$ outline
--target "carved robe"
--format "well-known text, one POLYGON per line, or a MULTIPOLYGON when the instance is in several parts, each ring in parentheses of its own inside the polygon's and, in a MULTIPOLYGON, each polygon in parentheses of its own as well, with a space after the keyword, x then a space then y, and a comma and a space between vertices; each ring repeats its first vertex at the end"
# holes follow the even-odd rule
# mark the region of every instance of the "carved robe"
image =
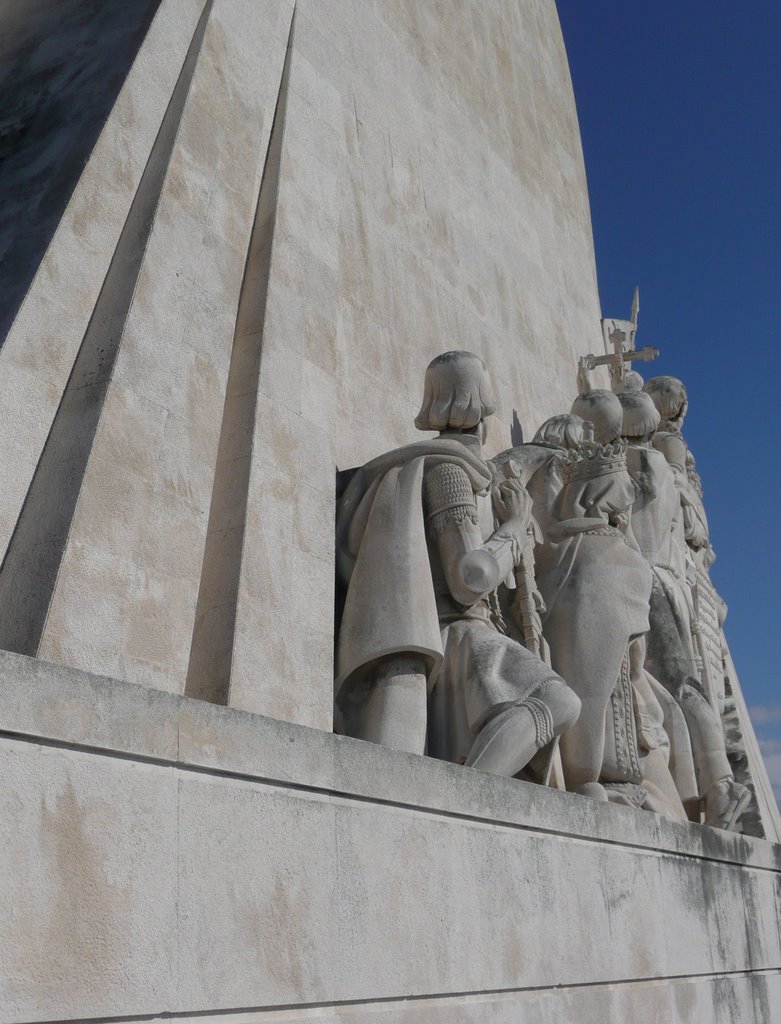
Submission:
MULTIPOLYGON (((688 643, 689 631, 690 598, 685 580, 686 564, 682 544, 683 530, 680 500, 675 477, 663 454, 655 449, 641 444, 630 444, 627 450, 627 469, 636 487, 636 497, 632 507, 632 530, 641 552, 652 568, 653 576, 650 610, 650 630, 647 640, 656 650, 660 646, 678 648, 683 659, 693 657, 688 643)), ((698 798, 689 730, 679 704, 646 668, 646 682, 663 714, 663 724, 669 738, 669 768, 682 801, 687 803, 698 798)))
MULTIPOLYGON (((622 531, 608 523, 608 515, 629 508, 635 492, 625 471, 587 480, 577 480, 566 485, 557 504, 558 522, 551 527, 546 538, 547 568, 538 574, 538 585, 548 608, 543 617, 544 632, 550 648, 553 668, 565 679, 584 703, 580 721, 561 739, 562 758, 568 789, 602 779, 608 703, 617 684, 628 678, 628 652, 630 639, 647 632, 651 573, 646 561, 628 542, 622 531)), ((623 773, 627 781, 639 782, 636 766, 623 773)))
MULTIPOLYGON (((677 700, 685 716, 690 734, 696 774, 696 790, 703 797, 718 783, 732 779, 732 771, 727 758, 719 713, 712 705, 701 679, 702 661, 696 658, 693 642, 692 619, 695 614, 691 585, 695 580, 695 563, 688 547, 686 533, 697 545, 707 542, 703 517, 698 516, 690 494, 686 466, 687 448, 680 434, 660 431, 653 439, 654 448, 666 459, 676 488, 678 505, 670 516, 672 524, 667 543, 659 549, 654 566, 654 588, 651 601, 651 629, 648 635, 647 665, 651 673, 677 700)), ((658 452, 645 455, 648 460, 658 452)))

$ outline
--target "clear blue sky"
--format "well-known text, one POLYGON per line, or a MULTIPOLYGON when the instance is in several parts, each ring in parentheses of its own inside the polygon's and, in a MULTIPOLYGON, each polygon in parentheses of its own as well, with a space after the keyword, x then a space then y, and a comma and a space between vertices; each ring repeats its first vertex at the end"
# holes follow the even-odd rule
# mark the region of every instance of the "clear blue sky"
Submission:
POLYGON ((682 378, 691 398, 685 433, 703 479, 712 540, 718 556, 712 577, 730 608, 726 631, 748 703, 759 706, 755 718, 774 782, 781 786, 781 689, 779 685, 781 624, 781 417, 777 414, 781 390, 781 1, 769 0, 557 0, 571 68, 585 154, 603 315, 628 316, 633 287, 641 285, 640 343, 660 347, 661 359, 639 367, 646 377, 660 372, 682 378))

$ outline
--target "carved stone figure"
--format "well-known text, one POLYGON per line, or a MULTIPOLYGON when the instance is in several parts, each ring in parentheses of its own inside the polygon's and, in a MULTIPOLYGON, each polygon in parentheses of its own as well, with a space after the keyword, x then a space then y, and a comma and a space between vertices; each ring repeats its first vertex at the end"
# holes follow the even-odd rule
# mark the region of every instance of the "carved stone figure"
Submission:
POLYGON ((643 391, 645 382, 643 377, 638 371, 632 370, 626 370, 620 382, 613 382, 613 391, 618 395, 622 393, 643 391))
POLYGON ((506 776, 516 775, 534 755, 574 723, 581 707, 578 699, 557 674, 539 658, 496 628, 490 611, 496 588, 506 578, 509 583, 530 538, 531 501, 519 480, 494 481, 492 469, 482 458, 483 420, 494 411, 484 364, 469 352, 448 352, 432 361, 426 372, 424 401, 415 423, 421 431, 438 430, 440 435, 388 453, 360 468, 349 484, 339 507, 337 549, 347 593, 337 647, 337 701, 348 733, 420 754, 426 746, 431 755, 506 776))
MULTIPOLYGON (((652 632, 658 619, 657 608, 661 593, 675 608, 679 618, 688 622, 689 608, 687 591, 677 585, 686 571, 681 547, 682 529, 681 507, 674 476, 662 453, 654 449, 650 442, 660 422, 659 414, 648 395, 631 386, 619 395, 623 411, 622 435, 627 442, 627 470, 637 489, 631 516, 632 533, 639 548, 653 572, 649 620, 652 632)), ((699 800, 688 728, 681 707, 668 691, 648 672, 644 670, 646 683, 662 708, 671 749, 669 765, 683 804, 694 814, 699 800)), ((646 662, 646 637, 637 638, 635 655, 643 666, 646 662)))
POLYGON ((642 782, 630 677, 629 642, 647 632, 651 573, 645 560, 627 541, 626 533, 635 490, 626 470, 625 445, 585 442, 579 450, 571 450, 563 464, 564 485, 555 504, 553 524, 545 537, 549 555, 538 573, 538 583, 546 605, 543 621, 553 667, 573 688, 584 705, 578 723, 562 738, 561 753, 567 788, 588 793, 602 782, 638 787, 642 782), (606 747, 606 718, 611 697, 618 685, 619 691, 611 723, 625 734, 606 747), (605 760, 611 749, 615 755, 606 775, 605 760))
POLYGON ((686 468, 689 528, 685 533, 695 571, 693 588, 694 602, 693 637, 703 687, 710 703, 719 716, 725 711, 725 673, 723 652, 724 642, 722 628, 726 613, 726 606, 713 585, 709 570, 717 557, 710 543, 707 518, 702 500, 702 486, 692 453, 687 447, 686 468))
MULTIPOLYGON (((685 815, 668 768, 669 748, 664 726, 667 718, 650 687, 642 676, 642 656, 639 661, 641 678, 635 678, 637 658, 630 657, 627 663, 627 672, 620 676, 606 707, 605 741, 599 777, 610 789, 610 798, 631 802, 680 818, 685 815)), ((563 484, 562 456, 582 445, 588 424, 575 415, 553 416, 539 429, 532 442, 503 452, 492 461, 500 468, 514 461, 533 498, 534 517, 543 529, 539 541, 548 536, 555 520, 553 509, 563 484)), ((554 567, 559 557, 560 546, 556 543, 538 543, 535 549, 535 560, 542 574, 554 567)), ((610 392, 593 396, 595 405, 609 411, 620 407, 610 392)), ((679 711, 681 733, 689 737, 679 711)), ((582 789, 588 792, 590 783, 586 783, 582 789)), ((543 603, 539 608, 544 615, 546 610, 543 603)), ((676 704, 665 694, 668 704, 676 704)), ((615 430, 615 419, 610 429, 615 430)), ((602 787, 596 789, 604 795, 602 787)))
MULTIPOLYGON (((707 532, 693 502, 687 472, 687 449, 679 431, 688 406, 684 384, 672 377, 658 377, 646 383, 645 392, 652 400, 660 418, 658 432, 636 433, 635 478, 641 494, 637 524, 654 571, 646 662, 650 671, 677 700, 685 716, 691 739, 699 796, 705 803, 705 823, 722 828, 733 829, 750 800, 749 790, 735 781, 727 757, 720 717, 709 702, 702 682, 692 639, 692 621, 695 614, 693 587, 697 571, 688 544, 707 542, 707 532), (655 450, 663 455, 670 469, 677 502, 673 500, 670 483, 656 467, 655 450), (669 535, 664 524, 670 523, 669 535)), ((624 430, 634 433, 636 429, 628 417, 624 430)))
POLYGON ((534 519, 544 534, 550 525, 553 505, 563 485, 561 456, 571 449, 579 449, 584 439, 585 421, 576 414, 560 414, 550 418, 541 425, 531 442, 508 449, 495 457, 492 462, 500 470, 511 462, 518 466, 518 473, 532 499, 534 519))

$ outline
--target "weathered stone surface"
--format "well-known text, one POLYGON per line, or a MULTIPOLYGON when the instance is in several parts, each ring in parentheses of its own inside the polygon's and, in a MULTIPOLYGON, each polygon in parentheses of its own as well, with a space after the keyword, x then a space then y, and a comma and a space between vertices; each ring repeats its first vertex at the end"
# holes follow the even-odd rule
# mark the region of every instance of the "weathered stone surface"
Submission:
POLYGON ((498 413, 488 441, 489 454, 508 445, 514 409, 528 430, 569 403, 578 346, 599 345, 599 319, 587 195, 574 105, 555 6, 539 0, 510 9, 504 2, 468 3, 443 16, 429 4, 299 1, 292 42, 276 234, 268 282, 256 432, 246 518, 257 542, 245 545, 230 698, 235 706, 318 726, 329 720, 334 470, 357 465, 410 439, 410 425, 420 402, 420 374, 433 355, 447 349, 466 348, 484 357, 497 389, 498 413), (289 642, 305 632, 305 646, 289 642))
MULTIPOLYGON (((58 570, 38 645, 6 645, 58 661, 108 671, 163 689, 183 690, 187 666, 220 423, 221 408, 239 290, 292 5, 281 2, 206 5, 179 78, 180 110, 173 99, 147 165, 162 161, 161 178, 142 217, 153 221, 147 237, 137 239, 138 259, 128 309, 100 311, 121 339, 85 464, 75 469, 78 500, 58 560, 58 570), (264 74, 258 74, 255 39, 265 46, 264 74), (173 135, 171 152, 159 153, 167 135, 173 135)), ((67 432, 71 436, 80 429, 79 411, 67 432)), ((87 333, 84 344, 104 344, 87 333)))
POLYGON ((292 0, 204 4, 202 0, 163 1, 0 355, 5 382, 0 422, 7 424, 0 504, 0 548, 4 553, 25 505, 36 529, 16 534, 16 555, 4 565, 0 639, 7 648, 175 692, 188 692, 325 729, 332 719, 334 482, 336 469, 355 465, 407 438, 421 370, 436 352, 460 346, 481 353, 495 377, 499 413, 488 452, 505 447, 516 414, 529 430, 567 401, 578 348, 597 346, 599 315, 585 178, 566 59, 553 0, 533 0, 519 8, 473 0, 447 16, 419 4, 358 0, 298 0, 294 22, 292 0), (158 161, 177 81, 186 94, 162 183, 146 195, 132 271, 124 272, 123 223, 138 203, 146 160, 158 161), (274 111, 281 145, 273 192, 257 206, 274 231, 261 237, 262 259, 249 243, 274 111), (65 472, 72 505, 49 530, 43 522, 62 486, 46 469, 52 462, 65 472), (87 344, 101 381, 79 368, 50 433, 76 354, 87 344), (16 568, 45 551, 45 570, 20 584, 16 568), (105 308, 117 277, 129 287, 122 301, 105 308), (82 437, 77 460, 54 441, 82 437), (104 334, 112 347, 111 366, 101 368, 104 334), (218 568, 229 553, 230 580, 218 568), (39 497, 29 501, 37 469, 39 497))
POLYGON ((0 496, 0 550, 5 553, 74 360, 88 324, 203 6, 202 0, 163 0, 137 57, 87 163, 0 353, 0 367, 4 383, 0 417, 3 438, 3 487, 0 496))
POLYGON ((330 1024, 363 1024, 368 1020, 381 1024, 506 1024, 561 1024, 572 1021, 600 1024, 732 1024, 738 1021, 769 1021, 781 992, 781 983, 776 972, 757 972, 750 975, 739 974, 700 979, 684 979, 563 988, 541 992, 520 991, 489 995, 469 994, 457 997, 411 998, 314 1009, 215 1014, 183 1019, 189 1024, 267 1024, 303 1024, 314 1021, 330 1024))
POLYGON ((2 740, 0 746, 3 782, 0 809, 4 824, 0 846, 3 897, 0 912, 0 1017, 5 1023, 92 1015, 92 1008, 106 1014, 108 1006, 135 1007, 133 1012, 152 1013, 176 999, 176 949, 169 937, 176 914, 177 857, 176 846, 177 781, 171 772, 112 758, 104 759, 96 772, 95 758, 78 752, 2 740))
POLYGON ((129 4, 122 0, 38 0, 33 4, 4 3, 0 12, 0 89, 3 99, 0 121, 0 196, 0 346, 14 318, 120 90, 161 0, 142 0, 129 4))
POLYGON ((777 924, 781 852, 770 844, 660 818, 172 695, 150 695, 146 689, 5 655, 0 666, 0 719, 3 723, 3 900, 0 906, 3 1023, 142 1014, 254 1012, 255 1019, 304 1019, 361 1020, 358 1007, 328 1008, 342 1001, 378 1001, 379 1020, 505 1021, 523 1010, 543 1022, 566 1010, 587 1021, 621 1021, 620 1013, 638 1006, 638 1020, 729 1020, 711 1007, 726 1000, 739 1021, 769 1022, 777 1008, 781 945, 777 924), (164 708, 178 715, 178 756, 167 757, 153 726, 138 728, 164 708), (45 709, 57 681, 62 685, 72 726, 57 727, 45 709), (132 723, 120 745, 122 720, 132 723))

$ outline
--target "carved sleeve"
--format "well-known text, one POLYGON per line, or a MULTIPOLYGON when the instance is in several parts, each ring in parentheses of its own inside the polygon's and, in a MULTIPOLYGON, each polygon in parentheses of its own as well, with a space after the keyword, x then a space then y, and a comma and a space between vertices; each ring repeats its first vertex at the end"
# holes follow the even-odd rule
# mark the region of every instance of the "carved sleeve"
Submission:
POLYGON ((675 476, 677 485, 680 490, 687 486, 688 482, 686 467, 686 461, 687 447, 681 437, 671 433, 657 434, 652 441, 655 448, 663 453, 675 476))
POLYGON ((461 468, 452 464, 442 463, 428 471, 424 479, 424 503, 430 536, 436 543, 448 587, 454 599, 462 605, 470 606, 494 590, 520 558, 520 545, 512 529, 499 529, 485 544, 479 526, 475 498, 469 479, 461 468))
POLYGON ((478 524, 475 498, 468 476, 459 466, 449 463, 442 463, 427 471, 424 480, 424 499, 429 529, 434 536, 439 536, 444 532, 449 523, 461 524, 469 520, 476 528, 478 524))

